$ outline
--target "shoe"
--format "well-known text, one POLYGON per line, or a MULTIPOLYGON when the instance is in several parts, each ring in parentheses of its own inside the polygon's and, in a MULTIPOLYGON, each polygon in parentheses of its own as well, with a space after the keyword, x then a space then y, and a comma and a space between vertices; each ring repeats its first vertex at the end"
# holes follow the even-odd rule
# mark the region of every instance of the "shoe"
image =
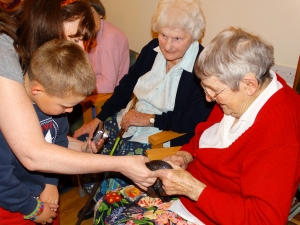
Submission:
MULTIPOLYGON (((94 214, 94 210, 96 203, 94 200, 92 200, 88 207, 88 208, 85 215, 84 214, 83 220, 87 220, 88 219, 93 218, 94 214)), ((84 207, 78 212, 78 215, 77 213, 78 218, 80 217, 81 213, 82 212, 84 207)))

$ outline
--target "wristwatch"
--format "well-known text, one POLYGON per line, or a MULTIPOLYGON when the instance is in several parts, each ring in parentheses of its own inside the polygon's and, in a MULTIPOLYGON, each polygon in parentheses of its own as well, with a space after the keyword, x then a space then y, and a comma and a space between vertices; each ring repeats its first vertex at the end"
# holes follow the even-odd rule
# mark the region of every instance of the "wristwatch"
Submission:
POLYGON ((154 126, 155 119, 155 115, 153 114, 150 119, 149 122, 150 122, 150 126, 154 126))

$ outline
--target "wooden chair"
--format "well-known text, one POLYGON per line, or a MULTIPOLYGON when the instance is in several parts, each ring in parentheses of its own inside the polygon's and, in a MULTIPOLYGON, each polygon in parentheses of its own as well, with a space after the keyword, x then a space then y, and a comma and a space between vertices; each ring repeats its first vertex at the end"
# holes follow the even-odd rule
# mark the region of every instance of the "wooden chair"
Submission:
POLYGON ((293 85, 293 89, 296 90, 300 95, 300 54, 299 56, 298 63, 297 67, 294 81, 293 85))
POLYGON ((179 133, 171 131, 163 131, 156 134, 149 136, 148 140, 151 145, 151 149, 146 150, 146 156, 151 160, 159 160, 167 156, 169 156, 175 154, 181 147, 182 146, 177 146, 173 147, 163 148, 163 145, 164 143, 176 138, 184 135, 186 133, 179 133))
POLYGON ((108 99, 111 97, 112 93, 107 93, 105 94, 96 94, 89 96, 80 103, 82 107, 83 115, 83 122, 85 123, 90 122, 93 118, 93 107, 95 107, 96 116, 101 110, 101 108, 106 101, 108 99))

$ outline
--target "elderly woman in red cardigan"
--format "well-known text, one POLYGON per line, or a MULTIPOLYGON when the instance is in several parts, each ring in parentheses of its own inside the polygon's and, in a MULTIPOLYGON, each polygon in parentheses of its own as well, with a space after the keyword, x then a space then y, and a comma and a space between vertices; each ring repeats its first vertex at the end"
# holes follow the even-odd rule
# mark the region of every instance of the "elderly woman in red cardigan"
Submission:
POLYGON ((293 197, 299 185, 300 171, 300 96, 286 84, 284 80, 270 69, 273 64, 273 47, 265 43, 261 38, 250 34, 239 28, 230 27, 218 34, 199 56, 195 65, 195 71, 206 94, 206 101, 216 101, 218 104, 212 112, 208 120, 199 124, 196 128, 196 135, 174 155, 165 159, 172 165, 174 169, 158 170, 154 172, 162 181, 165 192, 169 195, 179 196, 178 200, 164 202, 149 197, 138 189, 132 186, 108 194, 98 204, 98 215, 105 211, 105 204, 112 214, 102 219, 109 224, 113 221, 126 221, 126 224, 138 224, 142 220, 160 224, 169 221, 169 224, 286 224, 293 197), (111 208, 111 203, 120 205, 118 209, 111 208))

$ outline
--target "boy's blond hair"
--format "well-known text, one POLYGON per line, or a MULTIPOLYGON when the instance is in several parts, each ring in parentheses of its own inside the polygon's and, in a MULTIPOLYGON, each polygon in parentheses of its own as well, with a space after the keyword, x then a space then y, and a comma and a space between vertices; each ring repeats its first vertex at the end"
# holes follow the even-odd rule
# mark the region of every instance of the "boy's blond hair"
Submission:
POLYGON ((72 95, 85 97, 89 95, 94 91, 96 84, 95 75, 86 52, 81 47, 75 43, 64 39, 54 39, 44 44, 34 52, 29 64, 28 75, 30 81, 36 81, 42 85, 48 95, 60 98, 72 95))

